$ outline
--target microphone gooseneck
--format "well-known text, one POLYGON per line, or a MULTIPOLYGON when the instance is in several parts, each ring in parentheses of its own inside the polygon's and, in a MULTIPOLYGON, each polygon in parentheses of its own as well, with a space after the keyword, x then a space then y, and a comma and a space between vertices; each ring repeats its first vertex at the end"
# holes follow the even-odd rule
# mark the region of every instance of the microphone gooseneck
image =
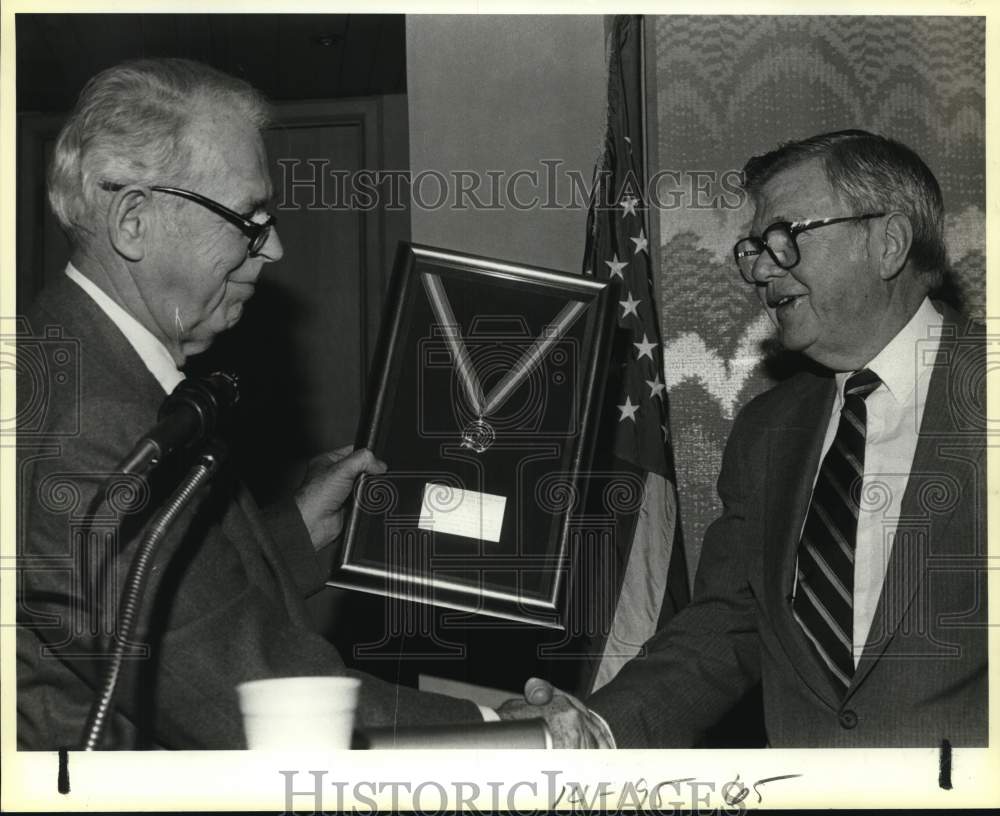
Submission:
MULTIPOLYGON (((129 646, 143 602, 146 585, 156 551, 173 524, 198 490, 213 476, 226 452, 225 444, 212 434, 238 400, 238 381, 235 374, 216 372, 205 377, 182 380, 159 408, 157 424, 141 438, 119 465, 118 474, 143 477, 175 451, 202 446, 202 450, 184 480, 149 523, 129 568, 120 600, 116 629, 99 693, 91 708, 83 734, 82 747, 87 751, 98 749, 110 714, 126 649, 129 646)), ((107 481, 98 495, 97 502, 106 499, 107 481)), ((85 544, 81 552, 86 554, 89 548, 85 544)))
POLYGON ((206 447, 186 477, 156 516, 151 520, 143 540, 135 554, 125 579, 110 656, 106 665, 99 694, 92 704, 84 730, 82 741, 83 751, 93 751, 99 747, 109 717, 113 709, 113 703, 126 649, 130 645, 144 597, 148 577, 157 548, 166 537, 172 525, 199 489, 212 477, 226 453, 225 444, 214 438, 206 447))

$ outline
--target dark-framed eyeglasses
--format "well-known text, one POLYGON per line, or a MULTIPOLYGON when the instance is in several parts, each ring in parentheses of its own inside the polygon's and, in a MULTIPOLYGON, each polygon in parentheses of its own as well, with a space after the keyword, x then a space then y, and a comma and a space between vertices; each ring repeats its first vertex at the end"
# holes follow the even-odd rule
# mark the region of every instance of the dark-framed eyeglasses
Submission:
MULTIPOLYGON (((149 190, 165 193, 187 199, 201 205, 240 229, 249 241, 248 254, 252 257, 258 255, 264 246, 277 219, 274 215, 268 214, 265 220, 261 222, 254 221, 205 196, 185 189, 167 186, 150 185, 149 190)), ((124 184, 103 180, 98 184, 103 190, 114 192, 124 189, 124 184)))
POLYGON ((743 280, 754 285, 753 270, 758 258, 765 250, 777 266, 783 269, 791 269, 800 262, 800 252, 795 237, 804 232, 835 224, 866 220, 883 216, 885 212, 878 212, 860 215, 814 219, 798 222, 779 221, 768 226, 760 236, 747 236, 737 241, 733 249, 735 261, 743 280))

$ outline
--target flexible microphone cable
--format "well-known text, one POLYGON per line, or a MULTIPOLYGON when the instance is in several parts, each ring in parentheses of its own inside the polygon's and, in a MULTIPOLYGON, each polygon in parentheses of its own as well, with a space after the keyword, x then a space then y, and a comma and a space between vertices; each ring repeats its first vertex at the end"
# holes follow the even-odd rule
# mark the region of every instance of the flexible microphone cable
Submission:
POLYGON ((216 471, 226 452, 225 444, 213 438, 199 457, 184 480, 149 524, 146 534, 133 559, 126 577, 119 607, 116 630, 112 644, 112 650, 104 674, 99 695, 92 705, 84 731, 83 750, 92 751, 98 747, 112 706, 126 648, 130 645, 137 618, 142 605, 146 583, 156 550, 180 514, 200 487, 206 483, 216 471))

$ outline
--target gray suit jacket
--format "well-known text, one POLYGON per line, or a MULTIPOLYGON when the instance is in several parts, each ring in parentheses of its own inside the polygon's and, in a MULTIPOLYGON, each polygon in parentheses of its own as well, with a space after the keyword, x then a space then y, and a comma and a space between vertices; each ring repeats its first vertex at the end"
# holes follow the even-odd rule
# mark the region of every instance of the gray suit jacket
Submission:
POLYGON ((988 729, 987 714, 985 368, 982 329, 945 309, 945 335, 937 357, 890 562, 869 639, 846 697, 841 699, 793 617, 790 602, 799 534, 808 506, 836 386, 832 377, 802 372, 752 401, 738 416, 727 446, 718 485, 724 513, 706 533, 693 602, 645 645, 645 653, 629 663, 614 681, 597 692, 587 703, 607 720, 619 747, 690 746, 758 681, 762 683, 768 742, 777 747, 930 746, 947 739, 955 746, 986 745, 988 729))
MULTIPOLYGON (((50 749, 77 746, 103 665, 100 655, 113 628, 118 595, 144 526, 189 464, 187 457, 153 474, 146 495, 119 491, 99 507, 92 506, 99 486, 140 436, 153 426, 165 394, 116 327, 79 287, 67 279, 42 293, 29 320, 36 336, 55 331, 46 339, 22 343, 19 379, 18 499, 19 503, 18 746, 24 748, 50 749), (79 379, 64 376, 73 367, 55 359, 60 349, 79 358, 79 379)), ((135 640, 138 645, 125 665, 105 746, 238 749, 245 744, 234 685, 245 680, 278 676, 349 674, 335 648, 311 628, 302 598, 322 587, 324 578, 300 516, 292 501, 262 514, 236 474, 223 469, 183 515, 157 554, 135 640)), ((478 708, 468 701, 399 688, 361 674, 363 682, 357 720, 364 726, 482 721, 478 708)))

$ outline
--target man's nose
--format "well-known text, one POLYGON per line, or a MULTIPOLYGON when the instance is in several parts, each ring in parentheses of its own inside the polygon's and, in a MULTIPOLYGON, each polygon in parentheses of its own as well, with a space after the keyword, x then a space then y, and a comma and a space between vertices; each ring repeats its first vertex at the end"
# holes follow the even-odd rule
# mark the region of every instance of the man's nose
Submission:
POLYGON ((770 252, 765 248, 757 257, 751 272, 754 281, 759 284, 766 284, 770 279, 787 274, 787 270, 779 266, 771 256, 770 252))
POLYGON ((272 262, 280 260, 283 255, 283 247, 276 226, 272 226, 269 232, 267 239, 258 254, 262 257, 266 259, 266 262, 272 262))

